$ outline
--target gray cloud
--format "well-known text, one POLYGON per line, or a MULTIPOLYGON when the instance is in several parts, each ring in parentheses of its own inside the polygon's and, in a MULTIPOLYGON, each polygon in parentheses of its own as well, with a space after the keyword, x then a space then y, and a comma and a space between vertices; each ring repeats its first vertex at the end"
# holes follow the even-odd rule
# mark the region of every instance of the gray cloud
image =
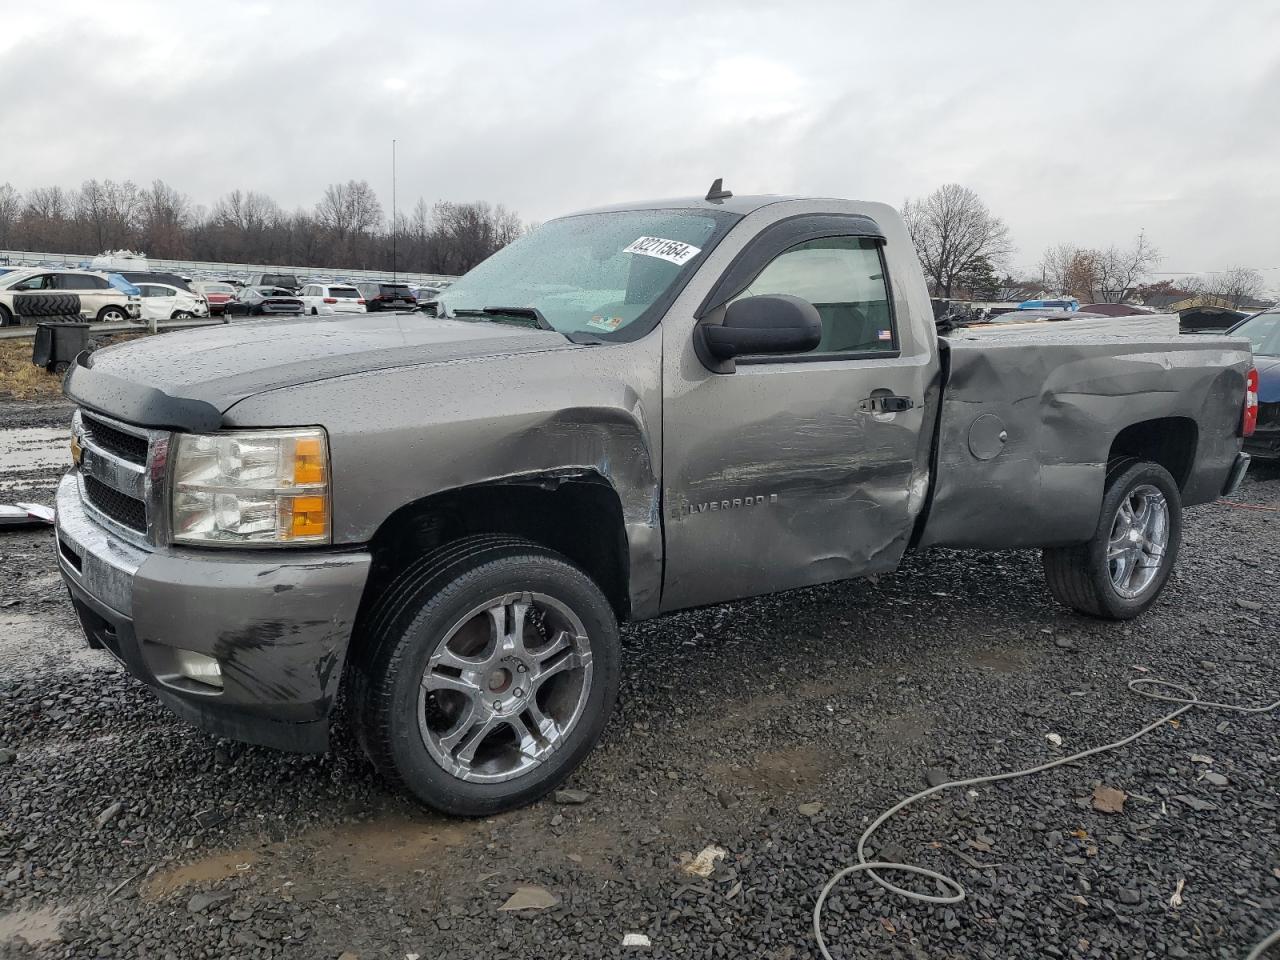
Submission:
MULTIPOLYGON (((0 175, 20 188, 106 177, 168 181, 204 205, 236 187, 266 191, 287 207, 312 205, 330 181, 367 178, 390 204, 390 138, 398 138, 400 206, 423 198, 500 200, 533 221, 596 203, 697 192, 721 174, 736 191, 799 192, 899 201, 953 179, 976 189, 1013 229, 1017 264, 1032 265, 1049 243, 1122 244, 1143 228, 1165 252, 1167 270, 1211 270, 1233 263, 1280 267, 1280 127, 1274 120, 1280 97, 1280 6, 1270 2, 1049 3, 665 2, 424 3, 387 0, 362 6, 333 2, 191 4, 56 2, 8 10, 0 20, 0 82, 9 129, 0 175)), ((1263 274, 1280 288, 1280 269, 1263 274)))

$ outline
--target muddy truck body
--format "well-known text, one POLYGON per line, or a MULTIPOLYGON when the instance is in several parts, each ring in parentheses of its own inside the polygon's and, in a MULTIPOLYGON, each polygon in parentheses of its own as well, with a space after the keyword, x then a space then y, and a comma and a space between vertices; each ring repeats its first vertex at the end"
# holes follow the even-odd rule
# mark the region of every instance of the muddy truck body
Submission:
POLYGON ((1157 599, 1178 553, 1182 509, 1232 491, 1247 467, 1249 344, 1232 338, 1042 334, 940 339, 914 248, 897 213, 883 204, 713 193, 706 198, 623 205, 554 219, 494 255, 441 294, 435 313, 260 320, 155 337, 81 356, 65 383, 74 401, 73 466, 57 491, 57 558, 90 643, 107 649, 175 711, 216 735, 297 751, 326 750, 331 713, 341 690, 360 741, 381 772, 427 804, 449 813, 478 816, 532 801, 563 781, 599 739, 619 681, 619 622, 786 589, 893 571, 909 549, 1041 547, 1047 582, 1057 599, 1093 617, 1132 618, 1157 599))

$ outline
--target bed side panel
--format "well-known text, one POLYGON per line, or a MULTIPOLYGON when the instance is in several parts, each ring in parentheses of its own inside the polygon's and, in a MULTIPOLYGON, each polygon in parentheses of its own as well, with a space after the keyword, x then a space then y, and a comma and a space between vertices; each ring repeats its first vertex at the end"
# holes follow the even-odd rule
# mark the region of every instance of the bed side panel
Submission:
POLYGON ((1046 336, 949 340, 951 375, 943 397, 934 496, 919 545, 997 548, 1064 545, 1089 539, 1096 525, 1108 455, 1115 437, 1127 426, 1158 418, 1183 417, 1197 424, 1197 448, 1183 494, 1188 504, 1209 501, 1218 495, 1241 443, 1235 429, 1250 355, 1240 340, 1190 337, 1152 340, 1130 338, 1046 336))

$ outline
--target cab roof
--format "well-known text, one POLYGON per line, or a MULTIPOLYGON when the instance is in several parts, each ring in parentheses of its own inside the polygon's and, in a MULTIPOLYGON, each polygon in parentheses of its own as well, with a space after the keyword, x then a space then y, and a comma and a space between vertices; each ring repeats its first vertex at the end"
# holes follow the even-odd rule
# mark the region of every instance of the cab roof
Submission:
POLYGON ((594 213, 662 209, 699 209, 713 211, 725 211, 745 216, 761 208, 772 204, 821 198, 786 195, 765 195, 732 196, 721 199, 709 200, 704 197, 694 196, 657 200, 625 202, 576 211, 568 216, 594 213))

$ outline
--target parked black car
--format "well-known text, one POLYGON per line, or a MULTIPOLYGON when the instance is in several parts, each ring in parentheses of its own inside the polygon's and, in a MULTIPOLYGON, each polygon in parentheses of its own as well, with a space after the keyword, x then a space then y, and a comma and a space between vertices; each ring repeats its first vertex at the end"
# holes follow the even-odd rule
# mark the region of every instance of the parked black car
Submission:
POLYGON ((359 282, 355 285, 365 300, 367 311, 399 309, 417 310, 418 302, 408 284, 384 281, 375 281, 371 282, 359 282))
POLYGON ((225 307, 225 316, 302 314, 304 309, 302 301, 289 290, 271 286, 254 286, 241 290, 238 301, 229 301, 225 307))

